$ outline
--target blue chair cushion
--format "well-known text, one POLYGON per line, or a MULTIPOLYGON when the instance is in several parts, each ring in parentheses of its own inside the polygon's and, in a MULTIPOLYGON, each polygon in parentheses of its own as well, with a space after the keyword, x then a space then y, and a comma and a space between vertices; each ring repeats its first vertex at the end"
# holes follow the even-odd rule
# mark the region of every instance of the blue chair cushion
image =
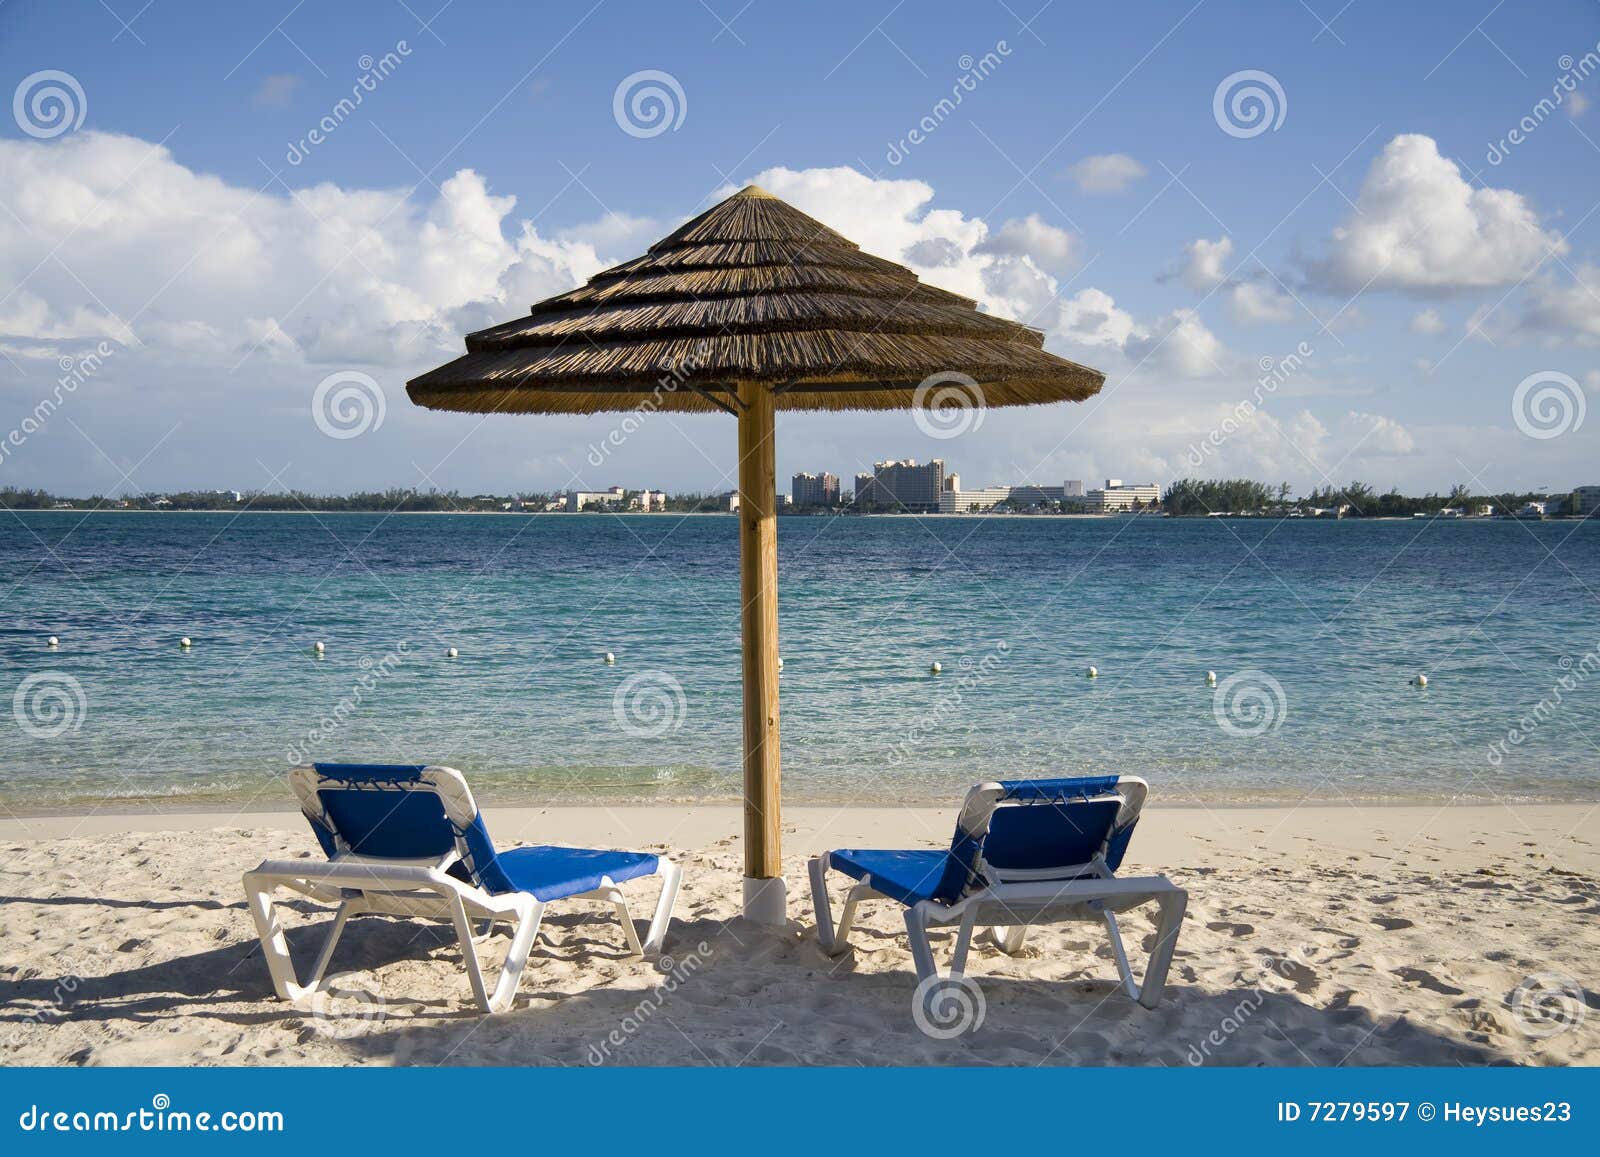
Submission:
POLYGON ((529 892, 540 901, 560 899, 590 891, 600 886, 602 877, 609 877, 617 885, 657 871, 658 857, 645 853, 546 846, 533 846, 499 852, 495 860, 509 887, 501 890, 529 892))
POLYGON ((954 899, 965 877, 965 868, 946 850, 847 850, 829 852, 829 866, 908 906, 930 899, 954 899), (948 877, 954 877, 954 889, 950 883, 948 877))

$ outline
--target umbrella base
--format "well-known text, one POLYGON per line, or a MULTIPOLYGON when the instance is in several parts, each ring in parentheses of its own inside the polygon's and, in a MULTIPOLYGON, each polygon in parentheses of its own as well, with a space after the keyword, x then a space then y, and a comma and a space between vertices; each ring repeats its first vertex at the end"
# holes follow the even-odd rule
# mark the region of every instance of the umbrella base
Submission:
POLYGON ((745 877, 743 885, 743 914, 745 918, 761 924, 780 926, 787 922, 785 881, 782 877, 768 878, 745 877))

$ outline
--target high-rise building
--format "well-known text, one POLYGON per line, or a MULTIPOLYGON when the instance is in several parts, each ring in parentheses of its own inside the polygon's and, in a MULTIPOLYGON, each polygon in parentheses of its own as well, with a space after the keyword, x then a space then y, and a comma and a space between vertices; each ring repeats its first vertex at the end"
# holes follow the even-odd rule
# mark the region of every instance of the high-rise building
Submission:
POLYGON ((839 477, 827 472, 816 474, 802 472, 793 475, 791 492, 793 505, 797 507, 831 507, 838 504, 840 495, 839 477))
POLYGON ((1082 480, 1069 480, 1065 481, 1063 488, 1063 496, 1067 498, 1080 498, 1084 496, 1083 484, 1082 480))
POLYGON ((1571 494, 1570 513, 1577 515, 1589 516, 1600 510, 1600 486, 1594 485, 1583 485, 1575 488, 1571 494))
POLYGON ((920 466, 914 459, 874 463, 873 475, 857 475, 857 502, 862 503, 865 492, 865 501, 874 506, 898 512, 935 513, 939 510, 940 495, 944 488, 944 462, 938 458, 920 466), (869 479, 863 488, 863 478, 869 479))

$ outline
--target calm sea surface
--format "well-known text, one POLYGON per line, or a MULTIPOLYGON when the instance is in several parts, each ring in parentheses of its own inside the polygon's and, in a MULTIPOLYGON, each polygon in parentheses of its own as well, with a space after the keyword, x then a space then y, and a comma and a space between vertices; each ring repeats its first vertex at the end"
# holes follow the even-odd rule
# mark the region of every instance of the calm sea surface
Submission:
MULTIPOLYGON (((1600 799, 1600 525, 1564 523, 978 518, 783 518, 780 525, 784 795, 793 802, 953 802, 964 787, 987 778, 1046 773, 1138 773, 1151 779, 1161 801, 1600 799)), ((730 517, 51 513, 0 514, 0 804, 14 812, 102 807, 289 805, 281 773, 300 758, 449 763, 462 769, 493 802, 724 800, 737 796, 741 734, 736 522, 730 517)))

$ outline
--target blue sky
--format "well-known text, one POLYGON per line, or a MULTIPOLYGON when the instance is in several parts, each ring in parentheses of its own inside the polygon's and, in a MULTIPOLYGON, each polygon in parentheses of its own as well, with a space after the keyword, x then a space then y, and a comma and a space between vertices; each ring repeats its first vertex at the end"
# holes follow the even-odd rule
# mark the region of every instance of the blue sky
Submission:
POLYGON ((1038 2, 778 4, 771 0, 541 6, 419 2, 198 5, 170 1, 10 2, 0 8, 0 88, 16 97, 0 131, 0 428, 0 482, 76 493, 196 487, 441 485, 471 491, 604 485, 728 488, 734 463, 731 423, 714 417, 653 422, 597 471, 585 454, 616 419, 475 418, 419 412, 403 396, 404 379, 459 353, 461 337, 634 254, 718 195, 755 178, 879 254, 1046 330, 1050 348, 1108 371, 1106 391, 1085 406, 989 414, 957 438, 932 438, 906 415, 785 417, 778 467, 852 473, 879 457, 944 457, 969 482, 1248 474, 1305 488, 1354 478, 1421 491, 1463 481, 1494 489, 1597 482, 1600 407, 1600 108, 1600 5, 1588 0, 1390 5, 1371 0, 1099 6, 1038 2), (358 437, 328 437, 315 412, 318 385, 338 373, 371 379, 385 409, 358 437), (619 85, 644 71, 667 74, 675 128, 627 132, 614 113, 619 85), (1219 121, 1214 99, 1226 78, 1248 71, 1273 107, 1273 127, 1219 121), (371 89, 321 142, 288 156, 366 74, 371 89), (63 127, 26 98, 54 84, 72 108, 63 127), (1265 391, 1262 366, 1293 366, 1265 391), (959 108, 938 109, 966 75, 959 108), (82 380, 62 388, 68 357, 82 380))

